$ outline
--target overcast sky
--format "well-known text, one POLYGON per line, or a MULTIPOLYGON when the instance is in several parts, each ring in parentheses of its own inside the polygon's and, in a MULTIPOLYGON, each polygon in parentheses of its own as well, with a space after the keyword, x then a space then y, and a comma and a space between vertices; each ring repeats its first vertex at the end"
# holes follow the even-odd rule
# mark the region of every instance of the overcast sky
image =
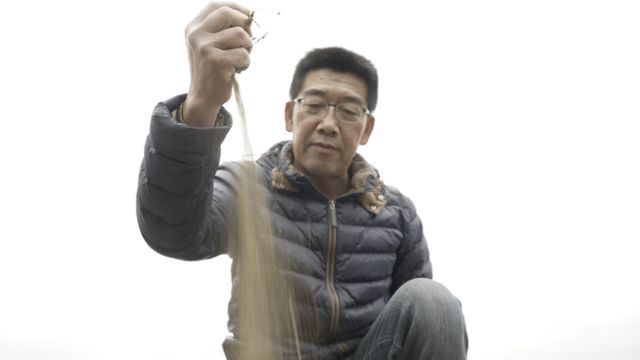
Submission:
MULTIPOLYGON (((437 278, 462 300, 470 338, 470 360, 597 359, 636 360, 640 358, 640 301, 638 247, 640 232, 640 8, 636 1, 427 1, 359 2, 355 1, 247 1, 243 3, 263 13, 263 31, 270 33, 254 48, 251 68, 238 77, 245 102, 254 152, 260 153, 277 141, 291 137, 284 130, 283 109, 294 64, 311 48, 338 44, 366 55, 378 66, 381 80, 376 129, 361 154, 379 169, 382 179, 413 199, 423 220, 437 278)), ((207 2, 203 1, 62 1, 4 1, 0 7, 0 93, 2 126, 0 132, 0 246, 0 358, 4 360, 223 359, 221 343, 226 333, 226 304, 229 294, 229 260, 225 257, 190 263, 167 258, 153 252, 141 238, 134 215, 137 176, 151 111, 156 103, 187 90, 189 78, 183 32, 186 24, 207 2)), ((223 160, 241 158, 240 130, 233 128, 223 149, 223 160)))

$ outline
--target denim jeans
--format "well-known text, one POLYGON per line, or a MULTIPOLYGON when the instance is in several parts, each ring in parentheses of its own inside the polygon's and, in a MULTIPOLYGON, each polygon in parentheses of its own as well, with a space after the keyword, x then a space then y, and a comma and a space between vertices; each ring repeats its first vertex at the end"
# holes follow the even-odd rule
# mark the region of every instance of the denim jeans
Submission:
POLYGON ((428 279, 414 279, 401 286, 391 298, 357 348, 352 360, 412 359, 421 360, 466 360, 468 342, 464 318, 460 303, 443 285, 428 279))

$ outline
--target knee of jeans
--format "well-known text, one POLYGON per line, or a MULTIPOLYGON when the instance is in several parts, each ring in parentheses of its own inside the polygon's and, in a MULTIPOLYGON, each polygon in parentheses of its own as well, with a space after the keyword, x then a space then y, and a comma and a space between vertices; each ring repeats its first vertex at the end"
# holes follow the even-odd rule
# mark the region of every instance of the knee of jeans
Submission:
POLYGON ((461 311, 461 306, 459 300, 443 285, 430 279, 422 278, 417 278, 409 281, 404 284, 397 290, 396 295, 404 301, 409 302, 415 311, 424 311, 428 314, 432 314, 440 312, 446 312, 450 316, 462 316, 461 311))

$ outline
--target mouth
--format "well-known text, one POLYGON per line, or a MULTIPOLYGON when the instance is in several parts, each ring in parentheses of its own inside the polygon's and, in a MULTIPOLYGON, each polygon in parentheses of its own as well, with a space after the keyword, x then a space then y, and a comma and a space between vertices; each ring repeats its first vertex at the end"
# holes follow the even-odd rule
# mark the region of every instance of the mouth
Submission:
POLYGON ((309 147, 322 151, 338 151, 338 147, 334 144, 329 142, 319 141, 314 141, 309 144, 309 147))

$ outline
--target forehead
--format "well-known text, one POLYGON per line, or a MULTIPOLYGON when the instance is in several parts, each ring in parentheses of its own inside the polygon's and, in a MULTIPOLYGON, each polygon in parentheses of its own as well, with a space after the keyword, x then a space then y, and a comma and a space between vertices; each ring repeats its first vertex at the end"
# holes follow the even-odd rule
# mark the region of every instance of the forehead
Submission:
POLYGON ((361 102, 366 103, 367 93, 367 89, 365 81, 359 77, 350 73, 338 72, 327 69, 319 69, 311 71, 306 75, 299 95, 311 94, 310 93, 323 95, 330 99, 352 98, 357 99, 361 102))

